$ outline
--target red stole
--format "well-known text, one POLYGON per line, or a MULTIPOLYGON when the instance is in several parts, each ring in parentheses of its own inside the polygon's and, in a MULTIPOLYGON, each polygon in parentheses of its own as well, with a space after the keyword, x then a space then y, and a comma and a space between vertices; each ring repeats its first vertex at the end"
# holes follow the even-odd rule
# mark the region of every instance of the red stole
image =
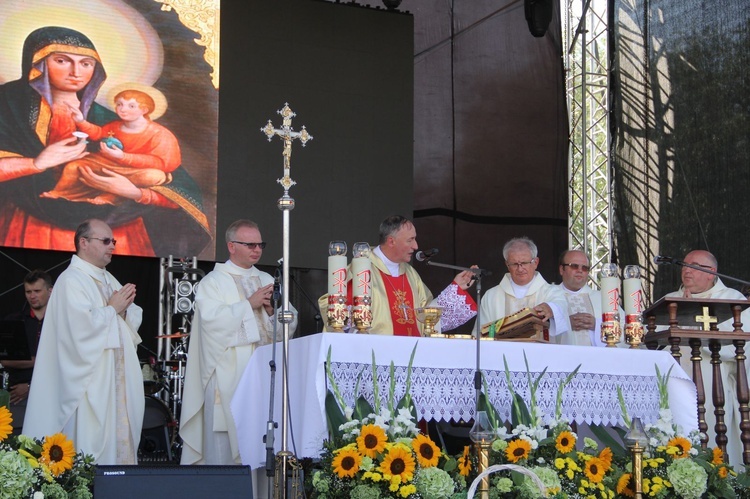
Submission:
POLYGON ((380 271, 382 278, 384 282, 389 304, 389 309, 393 326, 393 334, 397 336, 421 336, 415 316, 414 307, 413 293, 408 280, 405 274, 395 277, 380 271))

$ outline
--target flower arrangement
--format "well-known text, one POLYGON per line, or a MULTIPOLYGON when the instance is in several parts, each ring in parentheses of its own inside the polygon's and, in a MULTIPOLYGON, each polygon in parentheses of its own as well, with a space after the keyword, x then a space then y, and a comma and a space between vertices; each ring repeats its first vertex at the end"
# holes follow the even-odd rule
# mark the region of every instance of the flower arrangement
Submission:
POLYGON ((73 443, 62 434, 48 436, 41 440, 22 435, 12 436, 12 415, 6 406, 0 406, 0 485, 0 499, 25 499, 31 497, 35 499, 91 499, 94 471, 94 461, 92 456, 76 453, 73 443))
MULTIPOLYGON (((555 416, 543 422, 536 407, 535 389, 545 372, 533 382, 529 381, 531 411, 527 409, 523 400, 514 394, 506 368, 508 384, 514 399, 513 421, 510 429, 502 426, 497 431, 498 438, 492 442, 489 457, 490 465, 511 463, 529 468, 540 478, 546 487, 546 497, 567 498, 600 498, 605 499, 635 497, 631 455, 624 445, 602 429, 592 428, 596 437, 607 445, 601 448, 595 440, 585 437, 581 443, 569 423, 561 419, 560 399, 564 386, 573 376, 568 377, 558 389, 558 402, 555 416)), ((698 432, 683 437, 680 428, 674 424, 668 405, 667 386, 669 375, 661 376, 657 368, 661 407, 659 421, 644 428, 650 442, 643 458, 642 476, 642 497, 695 499, 703 497, 723 498, 738 497, 750 497, 750 477, 745 473, 739 474, 723 461, 721 450, 717 448, 700 449, 698 432)), ((491 476, 489 498, 509 497, 522 498, 543 497, 529 479, 515 472, 502 471, 491 476)), ((622 397, 620 397, 624 420, 631 424, 622 397)), ((617 432, 623 438, 626 432, 619 428, 617 432)), ((466 451, 458 459, 467 459, 466 451)), ((467 479, 472 479, 475 474, 474 469, 467 479)))
MULTIPOLYGON (((331 374, 327 371, 331 389, 326 400, 330 437, 325 443, 318 469, 307 475, 312 497, 369 499, 382 498, 463 499, 479 474, 478 457, 473 445, 468 445, 456 456, 448 456, 427 436, 422 434, 415 424, 415 411, 409 395, 411 364, 410 360, 404 397, 397 403, 393 400, 393 364, 387 407, 380 407, 377 382, 373 386, 375 408, 360 396, 351 408, 343 402, 331 374)), ((505 365, 506 379, 512 402, 511 421, 504 424, 484 393, 480 394, 479 409, 486 413, 496 436, 488 447, 489 499, 505 498, 614 499, 635 497, 632 456, 625 444, 625 429, 615 428, 615 435, 599 427, 590 427, 598 440, 580 437, 562 416, 562 393, 579 369, 574 370, 558 387, 555 414, 544 417, 536 402, 536 392, 547 370, 532 379, 528 369, 529 404, 515 391, 506 360, 505 365), (541 491, 537 477, 545 487, 541 491)), ((663 377, 657 368, 661 410, 658 422, 644 427, 649 442, 642 459, 642 496, 650 498, 750 498, 750 477, 746 472, 738 473, 725 463, 720 448, 702 449, 697 431, 686 436, 672 420, 667 391, 669 372, 663 377)), ((630 427, 630 418, 620 392, 620 404, 624 421, 630 427)), ((373 353, 373 380, 377 380, 373 353)))
MULTIPOLYGON (((438 446, 417 427, 414 407, 408 393, 399 401, 394 400, 394 385, 391 381, 387 404, 380 405, 377 376, 373 374, 375 408, 360 396, 352 408, 343 402, 331 374, 327 372, 333 391, 326 402, 331 438, 325 442, 319 468, 308 477, 313 497, 324 499, 348 498, 361 499, 391 498, 414 499, 422 498, 437 499, 453 497, 454 491, 466 488, 466 482, 459 473, 453 477, 450 472, 458 467, 457 461, 444 454, 438 446)), ((391 380, 393 380, 393 364, 391 364, 391 380)), ((376 362, 373 353, 373 370, 376 362)))

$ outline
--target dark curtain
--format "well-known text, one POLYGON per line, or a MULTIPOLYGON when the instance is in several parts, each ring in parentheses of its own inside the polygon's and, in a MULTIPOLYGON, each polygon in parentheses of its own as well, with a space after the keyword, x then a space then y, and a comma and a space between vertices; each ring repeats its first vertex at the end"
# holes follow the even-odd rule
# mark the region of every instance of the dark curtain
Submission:
MULTIPOLYGON (((465 266, 476 263, 494 273, 482 282, 485 290, 499 282, 505 272, 501 251, 503 244, 512 237, 524 235, 534 239, 540 250, 540 271, 549 282, 558 281, 556 258, 567 246, 567 149, 568 130, 559 3, 552 1, 552 21, 545 35, 538 38, 531 35, 525 18, 523 1, 496 2, 417 0, 403 2, 402 7, 413 12, 415 19, 415 131, 414 214, 421 247, 438 247, 441 251, 436 261, 465 266)), ((436 293, 448 284, 455 272, 451 270, 418 267, 427 284, 436 293)))
MULTIPOLYGON (((705 2, 694 0, 668 1, 614 0, 612 93, 613 103, 612 125, 617 252, 621 265, 637 263, 647 270, 650 295, 652 302, 680 285, 680 267, 653 265, 654 254, 681 258, 692 249, 710 250, 719 260, 719 272, 747 280, 750 276, 750 264, 744 252, 749 238, 745 229, 750 210, 746 195, 750 179, 750 40, 750 3, 744 0, 705 2)), ((724 278, 725 284, 740 289, 739 284, 724 278)))

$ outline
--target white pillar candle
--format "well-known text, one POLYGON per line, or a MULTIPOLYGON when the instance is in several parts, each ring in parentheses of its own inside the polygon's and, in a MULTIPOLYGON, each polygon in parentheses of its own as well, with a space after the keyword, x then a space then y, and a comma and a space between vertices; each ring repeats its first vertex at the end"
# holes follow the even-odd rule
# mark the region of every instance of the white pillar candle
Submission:
POLYGON ((352 276, 352 292, 353 296, 371 296, 371 260, 367 257, 357 257, 352 259, 352 264, 351 268, 352 276))
POLYGON ((346 255, 332 255, 328 257, 328 291, 329 295, 339 294, 346 295, 347 293, 347 273, 346 269, 347 263, 347 259, 346 255))
POLYGON ((619 269, 616 263, 604 263, 599 273, 600 283, 602 314, 614 313, 618 313, 620 288, 619 269))
POLYGON ((623 294, 624 310, 626 315, 637 314, 641 314, 643 310, 642 292, 640 279, 633 278, 629 278, 623 280, 623 294))

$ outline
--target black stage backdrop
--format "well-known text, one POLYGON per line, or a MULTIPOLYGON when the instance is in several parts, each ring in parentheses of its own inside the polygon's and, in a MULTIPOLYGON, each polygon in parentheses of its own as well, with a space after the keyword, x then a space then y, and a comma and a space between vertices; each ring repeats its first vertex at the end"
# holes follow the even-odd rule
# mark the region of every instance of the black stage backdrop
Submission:
MULTIPOLYGON (((655 254, 681 258, 691 249, 707 249, 719 260, 719 272, 746 280, 750 280, 750 261, 747 257, 749 203, 746 196, 750 181, 750 6, 746 0, 726 0, 721 2, 616 0, 614 4, 614 64, 613 83, 614 109, 612 123, 615 184, 616 241, 620 265, 637 263, 648 270, 649 293, 652 301, 677 288, 680 282, 680 268, 675 266, 656 267, 652 260, 655 254)), ((739 289, 740 285, 725 279, 725 284, 739 289)))
POLYGON ((297 205, 291 212, 291 261, 294 267, 325 268, 330 240, 360 241, 377 242, 377 227, 381 220, 393 213, 412 213, 413 152, 413 16, 354 6, 306 0, 256 0, 222 3, 222 31, 217 242, 217 260, 228 257, 222 234, 227 225, 237 218, 252 218, 260 224, 262 235, 269 244, 260 263, 273 264, 282 256, 282 214, 276 205, 284 190, 275 181, 283 176, 282 141, 277 137, 269 143, 260 129, 270 120, 279 129, 282 118, 275 112, 287 102, 297 115, 291 123, 298 132, 304 124, 314 139, 303 148, 296 140, 292 147, 291 178, 299 184, 289 190, 297 205))

